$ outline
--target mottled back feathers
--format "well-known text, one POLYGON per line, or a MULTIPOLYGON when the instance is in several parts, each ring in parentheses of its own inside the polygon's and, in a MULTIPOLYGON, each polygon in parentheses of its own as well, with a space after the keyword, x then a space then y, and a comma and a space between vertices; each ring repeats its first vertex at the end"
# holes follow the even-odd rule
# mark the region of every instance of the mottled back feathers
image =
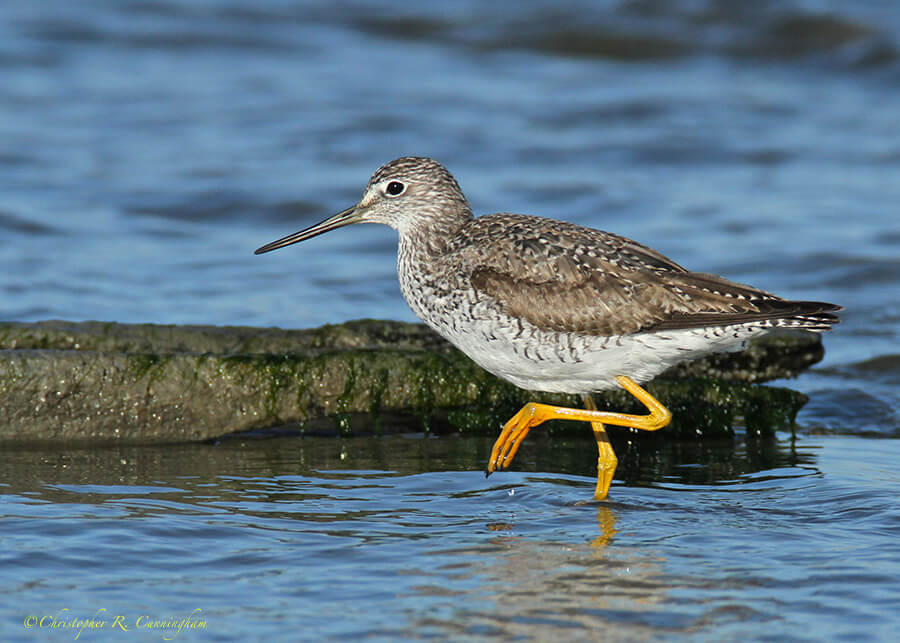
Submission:
POLYGON ((690 272, 657 252, 624 237, 563 222, 521 215, 501 214, 476 218, 461 230, 449 259, 467 272, 473 287, 496 300, 510 316, 520 317, 540 328, 561 332, 609 336, 651 331, 760 322, 760 327, 792 327, 823 331, 839 320, 832 312, 841 308, 822 302, 786 301, 770 293, 709 274, 690 272))

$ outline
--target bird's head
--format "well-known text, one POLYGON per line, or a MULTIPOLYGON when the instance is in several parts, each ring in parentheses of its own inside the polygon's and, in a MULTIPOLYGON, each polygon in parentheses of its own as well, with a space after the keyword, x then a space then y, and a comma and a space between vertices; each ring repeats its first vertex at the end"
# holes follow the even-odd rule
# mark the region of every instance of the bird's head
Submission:
POLYGON ((471 218, 471 210, 456 180, 440 163, 428 157, 401 157, 382 166, 371 176, 361 199, 357 204, 310 227, 277 240, 257 249, 254 254, 260 254, 308 239, 337 228, 356 223, 379 223, 387 225, 399 231, 401 235, 418 229, 449 224, 471 218))

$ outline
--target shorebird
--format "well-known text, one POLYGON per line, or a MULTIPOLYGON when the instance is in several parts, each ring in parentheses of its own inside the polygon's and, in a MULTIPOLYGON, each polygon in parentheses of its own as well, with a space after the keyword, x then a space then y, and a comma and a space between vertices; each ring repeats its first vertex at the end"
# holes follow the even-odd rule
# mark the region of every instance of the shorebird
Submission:
POLYGON ((740 350, 750 338, 781 329, 830 330, 841 307, 830 303, 791 300, 711 274, 691 272, 651 248, 615 234, 547 218, 505 213, 475 217, 457 181, 440 163, 428 157, 402 157, 385 164, 372 175, 359 203, 317 224, 258 248, 256 255, 284 247, 346 225, 369 222, 387 225, 399 231, 398 275, 403 297, 419 318, 489 372, 526 390, 582 394, 585 410, 529 402, 505 424, 490 453, 486 474, 508 467, 530 429, 549 419, 584 420, 592 425, 599 452, 596 500, 607 496, 617 462, 604 425, 619 425, 652 432, 665 427, 672 417, 667 408, 640 386, 676 363, 720 351, 740 350), (647 416, 597 410, 590 393, 621 386, 647 407, 647 416))

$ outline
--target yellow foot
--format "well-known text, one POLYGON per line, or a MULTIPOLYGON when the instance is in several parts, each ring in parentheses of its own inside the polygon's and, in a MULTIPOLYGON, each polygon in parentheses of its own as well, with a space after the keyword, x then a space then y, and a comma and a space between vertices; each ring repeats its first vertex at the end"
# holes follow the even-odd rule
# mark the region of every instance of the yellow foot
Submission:
POLYGON ((536 426, 548 419, 552 419, 552 412, 558 408, 534 403, 528 403, 504 425, 500 435, 493 445, 486 474, 486 478, 496 470, 502 470, 507 463, 511 461, 521 445, 525 437, 532 427, 536 426))
POLYGON ((617 376, 618 383, 645 405, 649 411, 648 415, 634 415, 596 410, 591 396, 585 396, 586 410, 532 403, 528 403, 506 423, 500 435, 493 446, 488 465, 486 476, 497 470, 503 470, 512 460, 530 429, 550 419, 562 419, 586 421, 592 424, 599 449, 598 466, 598 481, 594 497, 599 500, 606 498, 617 464, 617 459, 608 440, 604 424, 631 427, 642 430, 655 431, 667 425, 671 419, 671 413, 645 390, 627 376, 617 376))

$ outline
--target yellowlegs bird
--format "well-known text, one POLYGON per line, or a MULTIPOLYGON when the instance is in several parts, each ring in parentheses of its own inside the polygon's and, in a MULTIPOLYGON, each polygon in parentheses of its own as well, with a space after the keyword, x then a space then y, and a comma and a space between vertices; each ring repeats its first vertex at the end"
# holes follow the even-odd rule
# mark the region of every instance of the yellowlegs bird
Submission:
POLYGON ((528 403, 505 424, 491 452, 486 474, 507 468, 530 429, 551 418, 591 422, 599 451, 596 499, 605 499, 618 461, 603 427, 608 424, 655 431, 669 424, 671 412, 640 386, 674 364, 718 351, 740 350, 750 338, 779 329, 827 330, 839 320, 833 313, 841 307, 828 303, 790 300, 710 274, 690 272, 653 249, 614 234, 546 218, 503 213, 475 217, 455 178, 440 164, 431 158, 403 157, 385 164, 371 177, 359 203, 315 225, 258 248, 259 255, 353 223, 385 223, 399 232, 398 273, 402 294, 416 315, 486 370, 527 390, 582 394, 587 410, 528 403), (597 410, 590 393, 621 386, 648 407, 648 415, 634 415, 597 410))

